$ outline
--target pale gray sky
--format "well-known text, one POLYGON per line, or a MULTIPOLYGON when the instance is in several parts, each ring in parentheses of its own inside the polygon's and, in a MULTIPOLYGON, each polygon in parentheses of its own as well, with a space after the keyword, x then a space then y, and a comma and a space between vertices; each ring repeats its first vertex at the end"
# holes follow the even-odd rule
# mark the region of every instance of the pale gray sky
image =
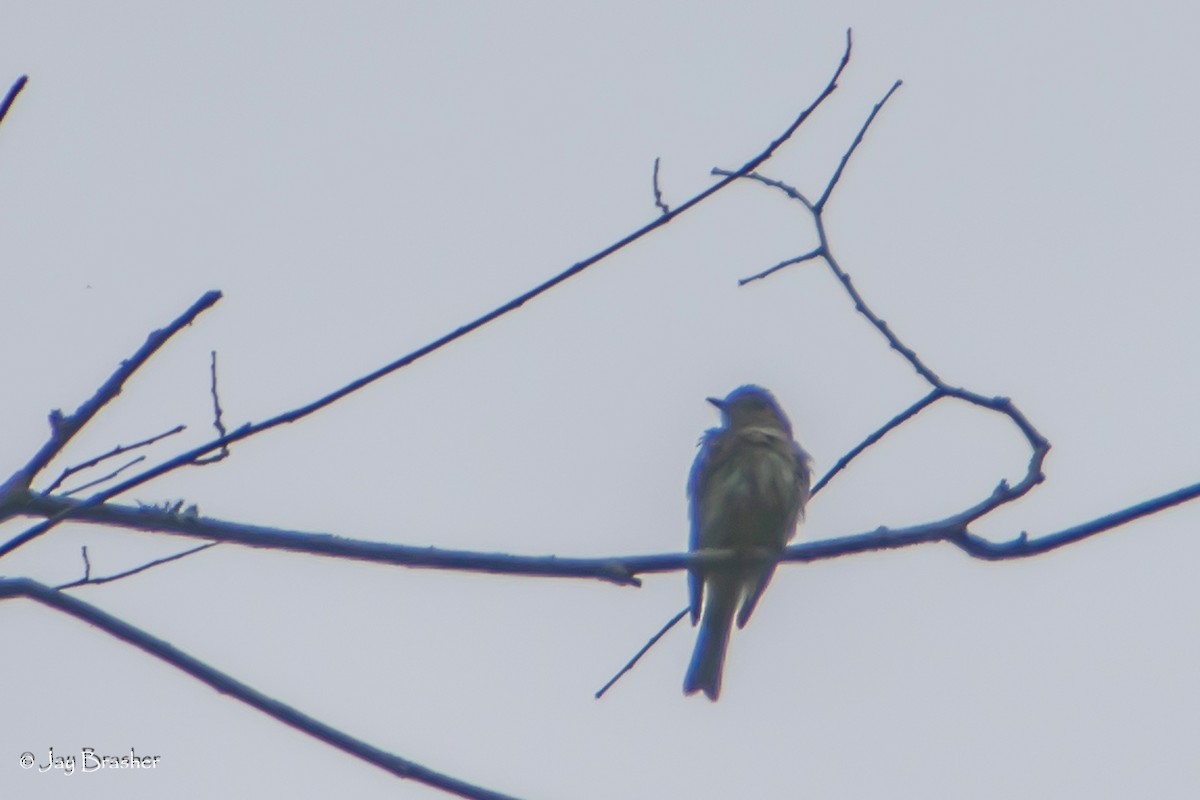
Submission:
MULTIPOLYGON (((7 4, 0 26, 0 83, 31 79, 0 131, 0 229, 4 243, 4 476, 42 444, 50 408, 74 409, 151 332, 214 287, 226 298, 163 351, 70 449, 62 465, 186 422, 188 444, 209 439, 208 351, 218 349, 227 421, 255 421, 313 398, 473 318, 654 218, 649 174, 659 155, 667 200, 675 205, 762 148, 822 89, 853 26, 856 52, 839 91, 764 172, 816 194, 865 116, 897 77, 905 80, 854 159, 826 214, 835 251, 873 308, 949 382, 1013 399, 1053 443, 1044 486, 979 529, 997 539, 1052 531, 1199 480, 1200 327, 1195 312, 1197 11, 1185 4, 880 2, 614 3, 7 4)), ((649 578, 643 588, 418 571, 227 547, 78 595, 338 728, 433 768, 518 797, 1194 798, 1198 784, 1200 506, 1188 506, 1037 559, 990 565, 940 545, 782 568, 747 629, 733 638, 721 702, 680 694, 693 633, 679 626, 601 702, 591 695, 686 599, 682 573, 649 578)), ((177 473, 123 500, 187 499, 214 517, 408 544, 533 554, 614 555, 683 550, 687 537, 684 485, 698 435, 717 420, 703 398, 752 380, 775 390, 820 471, 925 389, 854 311, 823 266, 813 263, 740 290, 735 280, 812 247, 808 219, 770 191, 739 186, 513 315, 315 417, 247 442, 220 466, 177 473)), ((274 796, 439 797, 293 732, 103 634, 27 602, 0 603, 6 650, 0 661, 0 788, 25 798, 274 796), (154 773, 41 774, 18 767, 19 753, 129 750, 164 757, 154 773)), ((1028 451, 1006 422, 949 405, 921 419, 868 455, 813 502, 801 540, 924 521, 969 505, 1023 471, 1028 451)), ((66 525, 0 563, 0 573, 60 582, 78 577, 83 543, 97 572, 116 572, 183 546, 161 536, 66 525)))

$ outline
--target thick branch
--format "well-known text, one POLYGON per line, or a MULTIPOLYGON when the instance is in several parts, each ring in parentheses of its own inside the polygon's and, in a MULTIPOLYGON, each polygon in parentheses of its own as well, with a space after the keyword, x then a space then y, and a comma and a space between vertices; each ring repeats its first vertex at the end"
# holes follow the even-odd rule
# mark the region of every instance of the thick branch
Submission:
MULTIPOLYGON (((732 551, 712 550, 697 552, 587 558, 563 558, 552 556, 529 556, 402 545, 322 534, 248 525, 167 511, 108 504, 98 507, 69 509, 78 521, 181 535, 260 548, 283 550, 411 567, 551 578, 597 579, 624 585, 641 585, 637 575, 678 571, 694 566, 714 567, 740 558, 732 551)), ((993 542, 968 532, 964 512, 930 523, 898 529, 879 528, 873 531, 825 540, 793 544, 785 549, 782 562, 814 562, 871 551, 887 550, 939 542, 951 543, 974 558, 995 561, 1034 556, 1082 540, 1200 496, 1200 482, 1108 514, 1077 526, 1033 538, 1023 531, 1008 541, 993 542)), ((66 506, 82 507, 79 501, 34 496, 22 509, 22 513, 58 513, 66 506)))
POLYGON ((70 595, 28 579, 0 579, 0 598, 25 597, 81 620, 156 657, 207 684, 219 692, 230 696, 297 730, 402 778, 407 778, 461 797, 483 800, 513 800, 508 796, 474 785, 390 753, 340 731, 298 710, 262 693, 154 636, 70 595))
POLYGON ((631 585, 640 585, 640 581, 617 560, 601 558, 563 558, 552 556, 525 556, 402 545, 323 534, 242 524, 171 511, 156 507, 135 507, 112 504, 90 507, 83 502, 65 498, 31 495, 18 513, 73 517, 76 521, 187 536, 253 547, 306 553, 316 555, 422 568, 528 576, 590 578, 631 585))

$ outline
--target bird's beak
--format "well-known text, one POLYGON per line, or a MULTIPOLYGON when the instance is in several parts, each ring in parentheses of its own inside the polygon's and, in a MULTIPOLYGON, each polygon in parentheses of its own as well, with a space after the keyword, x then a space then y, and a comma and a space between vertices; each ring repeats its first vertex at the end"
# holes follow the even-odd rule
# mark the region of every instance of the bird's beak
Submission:
POLYGON ((720 410, 725 411, 725 405, 724 400, 712 397, 709 397, 705 400, 720 410))

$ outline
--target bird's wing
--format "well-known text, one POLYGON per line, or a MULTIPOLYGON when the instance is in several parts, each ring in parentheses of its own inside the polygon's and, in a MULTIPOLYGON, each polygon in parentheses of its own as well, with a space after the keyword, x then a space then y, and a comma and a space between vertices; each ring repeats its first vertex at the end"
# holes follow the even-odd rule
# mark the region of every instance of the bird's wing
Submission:
MULTIPOLYGON (((723 438, 721 429, 709 429, 700 440, 698 452, 689 476, 687 491, 689 502, 690 529, 689 550, 693 552, 702 548, 701 539, 703 519, 705 514, 701 501, 707 494, 707 483, 723 456, 723 438)), ((689 606, 692 625, 699 621, 703 597, 703 577, 699 570, 689 569, 689 606)))
POLYGON ((798 519, 803 521, 805 513, 805 508, 811 495, 812 470, 811 466, 812 458, 798 443, 792 441, 793 456, 795 460, 800 492, 800 505, 798 519))
MULTIPOLYGON (((780 486, 776 488, 782 493, 778 500, 783 501, 794 491, 795 497, 781 509, 786 515, 781 519, 780 538, 777 543, 781 551, 788 540, 794 536, 798 522, 803 519, 805 505, 809 499, 811 479, 808 454, 785 432, 772 429, 752 428, 743 432, 743 436, 758 444, 767 446, 778 456, 785 458, 790 456, 794 463, 793 473, 796 484, 791 488, 780 486)), ((739 628, 744 627, 775 572, 776 564, 771 562, 758 570, 749 572, 743 601, 736 620, 739 628)))

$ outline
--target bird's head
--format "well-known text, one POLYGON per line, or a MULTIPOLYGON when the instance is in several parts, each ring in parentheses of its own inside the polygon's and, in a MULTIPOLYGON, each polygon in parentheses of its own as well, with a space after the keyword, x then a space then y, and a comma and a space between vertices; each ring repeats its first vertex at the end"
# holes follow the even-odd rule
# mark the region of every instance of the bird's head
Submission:
POLYGON ((764 388, 754 385, 746 385, 733 390, 724 399, 706 398, 709 402, 721 411, 725 426, 732 429, 751 427, 771 427, 780 429, 791 435, 790 422, 771 393, 764 388))

